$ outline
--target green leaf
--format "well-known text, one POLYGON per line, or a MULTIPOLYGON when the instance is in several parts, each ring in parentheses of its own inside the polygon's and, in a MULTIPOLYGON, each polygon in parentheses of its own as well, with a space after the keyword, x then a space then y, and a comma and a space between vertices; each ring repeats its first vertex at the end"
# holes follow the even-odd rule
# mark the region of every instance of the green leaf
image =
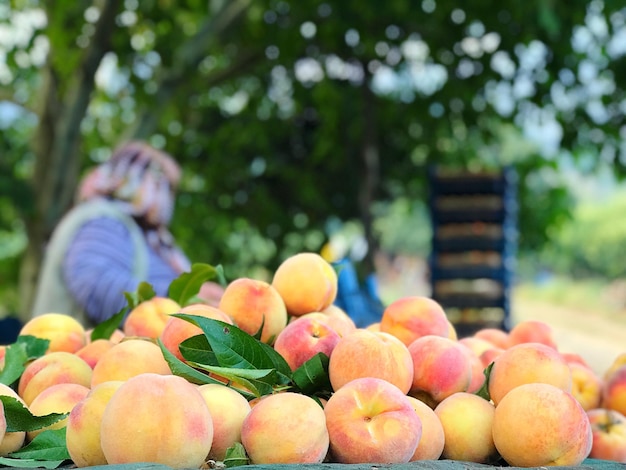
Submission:
POLYGON ((328 368, 329 360, 328 356, 322 353, 318 353, 294 371, 292 376, 294 384, 299 388, 301 392, 308 395, 321 394, 329 395, 332 389, 328 373, 328 368))
POLYGON ((223 462, 226 468, 230 468, 249 464, 249 460, 244 447, 241 443, 235 442, 233 446, 227 449, 225 455, 223 462))
POLYGON ((49 340, 28 335, 20 335, 15 342, 7 347, 5 354, 5 364, 0 373, 0 383, 11 386, 21 376, 28 362, 42 356, 46 353, 50 342, 49 340))
POLYGON ((127 300, 127 307, 128 311, 132 310, 138 305, 143 302, 154 298, 156 294, 151 284, 144 281, 140 283, 135 292, 125 292, 124 294, 127 300))
POLYGON ((108 319, 102 322, 95 326, 91 334, 91 341, 94 341, 98 339, 110 339, 113 334, 115 330, 119 328, 123 320, 125 315, 128 311, 128 307, 124 307, 117 313, 108 319))
POLYGON ((29 443, 17 451, 10 454, 11 457, 16 457, 28 459, 62 461, 71 459, 66 446, 66 427, 53 430, 46 430, 40 433, 29 443))
MULTIPOLYGON (((251 391, 255 397, 271 394, 274 390, 273 385, 277 384, 275 369, 249 369, 227 368, 202 365, 203 364, 194 364, 195 367, 206 370, 226 379, 231 383, 235 383, 240 385, 251 391)), ((238 391, 242 391, 236 387, 232 387, 238 391)), ((250 394, 242 393, 249 397, 250 394)))
POLYGON ((219 383, 223 383, 201 372, 180 360, 166 348, 160 340, 157 340, 157 343, 161 349, 163 355, 173 374, 182 377, 191 382, 196 384, 219 383))
POLYGON ((189 272, 182 273, 179 277, 172 281, 168 289, 168 297, 175 301, 182 306, 188 305, 192 300, 196 299, 202 285, 208 281, 216 280, 224 286, 225 280, 222 267, 218 265, 217 267, 202 263, 194 263, 189 272))
POLYGON ((492 361, 484 370, 483 373, 485 376, 485 380, 483 384, 479 390, 475 394, 483 398, 488 401, 490 401, 489 387, 489 383, 491 370, 494 364, 492 361))
POLYGON ((42 416, 36 416, 31 413, 27 407, 22 404, 22 402, 13 397, 0 395, 0 400, 3 404, 7 426, 7 432, 34 431, 48 426, 57 422, 66 417, 70 413, 53 413, 42 416))
POLYGON ((44 461, 32 459, 17 459, 4 457, 0 457, 0 465, 8 467, 23 468, 37 468, 54 469, 58 467, 66 461, 64 460, 48 460, 44 461))
POLYGON ((199 334, 183 341, 179 346, 180 353, 186 361, 214 366, 218 366, 219 364, 215 355, 211 349, 207 339, 203 334, 199 334))
POLYGON ((184 314, 173 314, 173 316, 182 318, 195 324, 202 330, 207 339, 220 367, 247 369, 277 369, 277 380, 276 385, 283 385, 291 382, 291 370, 282 356, 270 346, 256 339, 236 326, 217 320, 199 316, 184 314))

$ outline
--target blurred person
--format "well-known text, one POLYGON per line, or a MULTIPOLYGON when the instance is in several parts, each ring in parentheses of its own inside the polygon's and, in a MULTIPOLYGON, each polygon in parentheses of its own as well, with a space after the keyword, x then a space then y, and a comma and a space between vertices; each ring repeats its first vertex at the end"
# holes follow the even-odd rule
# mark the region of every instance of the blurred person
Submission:
MULTIPOLYGON (((176 243, 168 228, 173 212, 176 191, 181 177, 181 169, 171 156, 140 141, 131 141, 118 148, 107 161, 92 169, 80 183, 77 198, 77 204, 62 219, 56 228, 47 247, 32 313, 33 317, 50 312, 71 314, 87 327, 93 326, 109 318, 121 310, 127 303, 124 292, 134 292, 142 281, 149 282, 158 296, 166 296, 169 284, 182 273, 190 270, 190 261, 176 243)), ((198 295, 215 305, 219 300, 223 288, 213 283, 207 283, 198 295)))

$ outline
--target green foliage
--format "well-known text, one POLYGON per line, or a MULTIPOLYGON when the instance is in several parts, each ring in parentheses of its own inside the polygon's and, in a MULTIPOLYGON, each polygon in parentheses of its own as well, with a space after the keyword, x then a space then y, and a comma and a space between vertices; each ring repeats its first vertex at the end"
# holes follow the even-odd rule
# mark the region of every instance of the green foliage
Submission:
POLYGON ((48 348, 50 341, 46 339, 39 338, 28 335, 19 335, 15 343, 7 346, 5 354, 4 365, 0 371, 0 383, 10 386, 13 386, 22 374, 27 364, 33 360, 44 355, 48 348))

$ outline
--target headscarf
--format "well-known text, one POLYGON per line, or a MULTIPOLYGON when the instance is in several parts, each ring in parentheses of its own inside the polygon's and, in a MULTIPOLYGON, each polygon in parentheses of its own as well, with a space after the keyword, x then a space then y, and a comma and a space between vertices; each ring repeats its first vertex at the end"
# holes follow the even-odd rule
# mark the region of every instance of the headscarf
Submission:
POLYGON ((110 159, 91 170, 81 182, 78 193, 78 201, 82 202, 101 197, 114 201, 122 211, 133 217, 144 231, 148 244, 179 273, 189 269, 189 261, 175 245, 173 237, 167 227, 171 220, 175 201, 174 195, 179 183, 181 171, 178 165, 171 156, 141 141, 131 141, 118 148, 113 154, 110 159))

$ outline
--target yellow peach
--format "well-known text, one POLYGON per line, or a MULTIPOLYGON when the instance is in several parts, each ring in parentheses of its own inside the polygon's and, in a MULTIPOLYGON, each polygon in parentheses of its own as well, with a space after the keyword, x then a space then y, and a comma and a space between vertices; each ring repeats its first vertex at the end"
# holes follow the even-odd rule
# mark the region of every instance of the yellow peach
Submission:
POLYGON ((515 345, 523 343, 540 343, 551 347, 558 350, 557 344, 552 326, 543 321, 537 320, 525 320, 514 325, 508 334, 510 345, 515 345))
POLYGON ((572 375, 572 393, 586 411, 594 408, 598 408, 601 404, 602 398, 602 392, 604 383, 601 377, 591 368, 578 362, 573 362, 569 364, 572 375))
POLYGON ((115 343, 108 339, 97 339, 89 342, 74 354, 82 359, 93 369, 95 365, 100 358, 104 352, 108 351, 115 343))
POLYGON ((451 325, 442 306, 433 299, 422 296, 407 296, 396 300, 390 303, 383 312, 380 324, 381 331, 394 335, 408 346, 417 338, 427 335, 436 335, 449 338, 451 325))
POLYGON ((620 412, 622 414, 626 415, 626 367, 620 367, 613 371, 604 382, 602 390, 602 407, 620 412))
POLYGON ((420 419, 422 429, 421 438, 417 447, 410 461, 431 460, 437 460, 442 456, 445 441, 445 437, 443 427, 439 418, 431 407, 424 402, 411 396, 407 396, 413 408, 420 419))
POLYGON ((47 313, 32 318, 23 325, 20 331, 20 336, 28 335, 49 340, 48 352, 53 352, 60 351, 74 353, 85 345, 87 341, 87 337, 85 329, 81 323, 71 316, 63 313, 47 313))
POLYGON ((357 327, 353 319, 349 316, 347 312, 340 307, 334 304, 331 304, 320 312, 324 314, 328 317, 331 326, 341 337, 355 331, 357 327))
POLYGON ((157 296, 139 303, 127 315, 122 328, 125 336, 138 337, 144 337, 154 339, 158 338, 162 332, 171 314, 179 311, 181 307, 179 304, 170 298, 157 296))

